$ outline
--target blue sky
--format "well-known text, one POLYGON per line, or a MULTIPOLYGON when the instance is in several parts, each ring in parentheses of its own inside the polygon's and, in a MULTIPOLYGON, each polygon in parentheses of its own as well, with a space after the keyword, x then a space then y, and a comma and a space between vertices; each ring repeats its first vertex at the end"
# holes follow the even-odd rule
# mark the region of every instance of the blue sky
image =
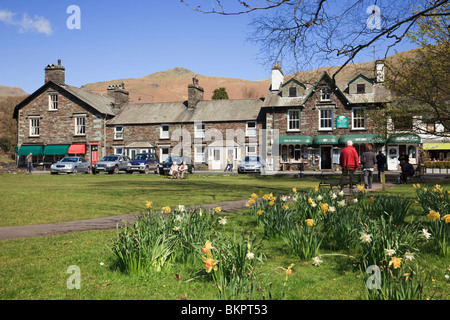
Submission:
POLYGON ((0 85, 20 87, 28 93, 32 93, 44 83, 44 68, 49 64, 56 64, 58 59, 62 59, 62 64, 66 69, 66 83, 79 87, 87 83, 127 78, 137 78, 176 67, 184 67, 202 75, 237 78, 255 81, 270 78, 271 70, 257 61, 259 48, 255 45, 246 41, 248 35, 250 16, 225 16, 200 14, 189 9, 178 0, 133 0, 129 1, 105 0, 0 0, 0 85), (77 5, 81 11, 81 29, 69 29, 66 22, 73 14, 66 11, 70 5, 77 5))

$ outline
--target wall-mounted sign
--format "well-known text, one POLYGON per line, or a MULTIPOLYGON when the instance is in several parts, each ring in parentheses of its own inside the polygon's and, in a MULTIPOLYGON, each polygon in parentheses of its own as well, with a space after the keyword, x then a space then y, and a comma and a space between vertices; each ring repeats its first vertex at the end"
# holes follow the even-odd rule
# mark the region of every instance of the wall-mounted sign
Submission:
POLYGON ((341 128, 344 129, 348 128, 349 124, 349 121, 347 116, 345 115, 339 115, 336 119, 336 128, 339 129, 341 128))

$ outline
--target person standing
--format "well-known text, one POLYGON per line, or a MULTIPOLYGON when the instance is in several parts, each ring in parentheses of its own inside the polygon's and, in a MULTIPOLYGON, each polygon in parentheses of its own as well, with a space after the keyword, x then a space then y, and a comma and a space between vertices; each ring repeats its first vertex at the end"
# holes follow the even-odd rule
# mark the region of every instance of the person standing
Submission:
POLYGON ((228 169, 231 173, 233 169, 233 166, 232 159, 230 154, 228 154, 226 167, 224 171, 225 173, 228 169))
POLYGON ((366 147, 366 151, 363 153, 362 158, 364 177, 365 186, 366 190, 367 188, 372 189, 373 177, 374 165, 378 163, 377 162, 376 156, 372 151, 372 145, 367 143, 366 147))
POLYGON ((347 141, 347 145, 343 148, 340 154, 340 156, 339 163, 343 170, 344 169, 354 170, 358 169, 359 165, 359 158, 356 150, 353 146, 352 140, 348 140, 350 141, 347 141))
POLYGON ((382 182, 381 181, 381 173, 384 172, 386 163, 386 156, 382 153, 381 149, 378 153, 377 157, 376 155, 378 173, 378 181, 382 182))
POLYGON ((32 160, 32 154, 30 151, 29 156, 28 154, 26 158, 27 168, 27 172, 30 173, 32 172, 34 168, 33 169, 32 160))

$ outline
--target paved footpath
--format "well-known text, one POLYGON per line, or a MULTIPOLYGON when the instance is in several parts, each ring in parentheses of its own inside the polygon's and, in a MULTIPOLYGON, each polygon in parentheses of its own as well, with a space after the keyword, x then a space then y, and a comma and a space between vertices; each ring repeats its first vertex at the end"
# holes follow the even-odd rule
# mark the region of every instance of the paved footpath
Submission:
MULTIPOLYGON (((131 224, 140 214, 129 214, 127 215, 123 215, 100 218, 66 222, 49 224, 18 226, 0 227, 0 240, 31 237, 45 236, 93 230, 104 230, 116 228, 117 225, 122 226, 124 225, 124 220, 131 224)), ((197 208, 214 208, 218 206, 222 207, 222 212, 231 212, 244 209, 247 199, 243 200, 231 201, 226 202, 189 207, 187 210, 197 208)), ((381 190, 381 183, 374 183, 372 191, 381 190)), ((392 183, 386 183, 386 187, 392 186, 392 183)))

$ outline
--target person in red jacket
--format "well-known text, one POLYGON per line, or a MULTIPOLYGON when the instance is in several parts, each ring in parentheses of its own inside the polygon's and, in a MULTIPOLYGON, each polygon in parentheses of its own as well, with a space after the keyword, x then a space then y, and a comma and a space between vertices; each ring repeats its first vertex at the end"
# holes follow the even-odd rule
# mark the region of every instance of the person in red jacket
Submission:
POLYGON ((340 154, 340 166, 344 169, 354 170, 358 169, 359 165, 359 158, 356 150, 353 146, 352 140, 347 142, 347 146, 343 148, 340 154))

